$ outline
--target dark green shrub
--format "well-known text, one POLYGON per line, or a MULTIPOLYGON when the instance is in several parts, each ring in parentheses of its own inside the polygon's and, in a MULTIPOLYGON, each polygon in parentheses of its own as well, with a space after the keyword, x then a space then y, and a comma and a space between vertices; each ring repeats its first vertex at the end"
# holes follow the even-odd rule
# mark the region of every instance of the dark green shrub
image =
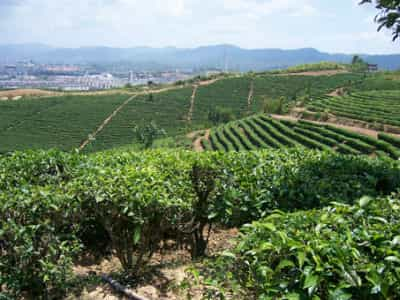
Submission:
POLYGON ((214 124, 215 125, 222 123, 226 123, 235 119, 235 116, 232 110, 227 108, 217 107, 209 110, 208 115, 208 120, 214 124))
POLYGON ((6 287, 3 295, 18 298, 25 297, 29 299, 47 299, 50 295, 54 298, 60 297, 66 288, 71 274, 72 260, 80 249, 80 245, 75 235, 78 228, 75 224, 76 216, 79 207, 73 198, 66 196, 59 190, 49 187, 33 187, 25 186, 20 189, 12 189, 7 192, 0 192, 0 286, 6 287))
POLYGON ((378 138, 391 144, 395 146, 396 147, 400 148, 400 138, 393 135, 383 133, 379 133, 378 136, 378 138))
POLYGON ((363 197, 353 206, 337 204, 318 211, 302 211, 287 214, 277 211, 261 221, 245 226, 238 245, 233 254, 226 252, 216 270, 225 270, 217 275, 223 281, 231 277, 230 285, 238 284, 250 298, 271 299, 398 299, 400 295, 399 275, 400 261, 400 202, 398 197, 379 199, 363 197))

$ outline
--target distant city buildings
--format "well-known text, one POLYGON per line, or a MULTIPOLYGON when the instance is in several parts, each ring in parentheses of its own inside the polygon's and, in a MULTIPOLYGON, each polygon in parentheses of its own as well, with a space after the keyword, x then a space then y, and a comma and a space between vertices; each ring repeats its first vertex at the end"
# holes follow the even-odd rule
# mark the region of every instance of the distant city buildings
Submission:
POLYGON ((126 72, 107 72, 102 68, 98 68, 91 66, 59 65, 54 64, 50 65, 38 65, 31 61, 23 61, 13 65, 8 65, 0 66, 0 88, 7 88, 11 89, 22 88, 40 88, 71 91, 72 90, 82 91, 93 90, 101 90, 122 87, 128 84, 135 85, 146 84, 150 81, 154 83, 169 83, 190 78, 195 75, 192 71, 187 70, 183 71, 178 70, 161 72, 132 71, 126 72))

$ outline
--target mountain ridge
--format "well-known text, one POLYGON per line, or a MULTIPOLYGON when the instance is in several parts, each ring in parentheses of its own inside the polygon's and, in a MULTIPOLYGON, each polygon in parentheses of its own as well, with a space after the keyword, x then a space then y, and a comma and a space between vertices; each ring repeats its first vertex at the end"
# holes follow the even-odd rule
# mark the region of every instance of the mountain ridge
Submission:
MULTIPOLYGON (((39 63, 88 64, 109 64, 122 63, 134 65, 139 65, 143 68, 156 66, 162 69, 173 69, 177 68, 184 69, 226 69, 237 71, 258 71, 288 67, 300 64, 328 61, 343 63, 351 62, 353 54, 329 53, 320 51, 314 48, 284 49, 274 48, 245 49, 234 45, 224 44, 187 48, 167 47, 157 48, 144 46, 127 48, 121 48, 102 46, 91 46, 75 48, 64 48, 54 47, 42 44, 9 44, 0 46, 0 63, 13 63, 23 60, 32 60, 39 63)), ((400 54, 361 54, 359 55, 369 62, 378 64, 381 69, 386 70, 400 69, 400 54)))

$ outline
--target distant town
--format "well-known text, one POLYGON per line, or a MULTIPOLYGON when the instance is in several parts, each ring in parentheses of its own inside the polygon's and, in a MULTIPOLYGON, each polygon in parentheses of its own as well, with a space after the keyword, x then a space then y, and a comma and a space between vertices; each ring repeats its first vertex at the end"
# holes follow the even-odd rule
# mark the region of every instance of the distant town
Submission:
POLYGON ((110 70, 104 70, 106 68, 87 65, 37 64, 32 61, 21 61, 14 64, 8 64, 0 65, 0 89, 6 89, 29 88, 38 88, 54 90, 71 91, 80 91, 99 90, 123 87, 129 85, 135 85, 146 84, 150 82, 157 84, 170 83, 189 78, 201 74, 197 71, 191 70, 151 71, 136 71, 132 70, 128 71, 110 67, 110 70))

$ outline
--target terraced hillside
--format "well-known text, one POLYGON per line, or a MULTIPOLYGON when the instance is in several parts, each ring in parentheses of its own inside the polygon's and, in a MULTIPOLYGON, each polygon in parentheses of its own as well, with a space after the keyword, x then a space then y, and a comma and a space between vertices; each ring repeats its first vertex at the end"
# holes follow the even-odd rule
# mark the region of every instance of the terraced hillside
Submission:
POLYGON ((134 134, 132 129, 135 124, 145 124, 153 120, 171 136, 184 133, 189 131, 186 116, 189 110, 190 102, 190 98, 192 94, 192 87, 169 91, 158 94, 146 95, 139 96, 124 107, 97 137, 95 141, 88 145, 87 151, 97 151, 126 145, 134 143, 134 134))
POLYGON ((83 141, 90 141, 84 149, 89 152, 106 150, 117 147, 133 145, 134 141, 133 124, 143 124, 154 121, 167 132, 169 139, 185 135, 190 132, 213 127, 223 120, 216 121, 210 117, 216 108, 223 108, 231 120, 240 119, 262 111, 266 100, 284 97, 286 106, 293 106, 297 101, 310 96, 320 99, 323 95, 340 87, 354 87, 363 77, 358 74, 340 74, 329 76, 286 76, 250 73, 243 75, 230 75, 226 78, 200 83, 196 82, 185 87, 171 86, 166 90, 150 93, 144 89, 132 92, 131 94, 86 95, 65 96, 31 100, 9 101, 0 102, 0 152, 38 148, 43 149, 56 148, 68 151, 79 147, 83 141), (121 108, 93 139, 87 139, 132 95, 138 96, 121 108))
POLYGON ((78 147, 81 142, 117 107, 127 99, 127 95, 114 94, 105 96, 67 96, 38 99, 30 99, 14 101, 0 101, 0 153, 16 150, 33 149, 41 149, 56 148, 64 150, 70 150, 78 147))
POLYGON ((307 110, 314 112, 327 112, 342 117, 364 121, 370 123, 375 123, 375 126, 384 125, 390 125, 400 127, 400 92, 392 90, 390 91, 375 91, 350 93, 352 94, 340 97, 322 96, 314 98, 307 106, 307 110))
POLYGON ((282 120, 278 121, 265 115, 260 115, 229 123, 227 125, 219 127, 211 131, 209 140, 202 139, 203 148, 207 150, 229 151, 252 150, 260 148, 278 148, 302 146, 307 148, 331 151, 336 151, 345 154, 363 154, 375 156, 388 156, 395 159, 400 158, 400 140, 392 135, 380 134, 378 139, 364 135, 355 133, 336 127, 329 125, 324 125, 303 121, 295 122, 282 120))
POLYGON ((262 105, 262 101, 265 97, 274 98, 283 96, 289 100, 293 100, 302 96, 324 95, 339 87, 351 86, 359 83, 362 78, 359 74, 352 74, 340 74, 329 76, 281 76, 273 75, 275 76, 268 75, 256 76, 254 79, 254 98, 255 102, 254 111, 259 111, 262 105))
POLYGON ((224 79, 210 85, 202 86, 198 88, 193 111, 193 122, 201 123, 207 120, 209 111, 217 107, 226 108, 230 108, 235 117, 239 118, 245 114, 247 110, 247 101, 251 83, 251 79, 247 76, 224 79))

